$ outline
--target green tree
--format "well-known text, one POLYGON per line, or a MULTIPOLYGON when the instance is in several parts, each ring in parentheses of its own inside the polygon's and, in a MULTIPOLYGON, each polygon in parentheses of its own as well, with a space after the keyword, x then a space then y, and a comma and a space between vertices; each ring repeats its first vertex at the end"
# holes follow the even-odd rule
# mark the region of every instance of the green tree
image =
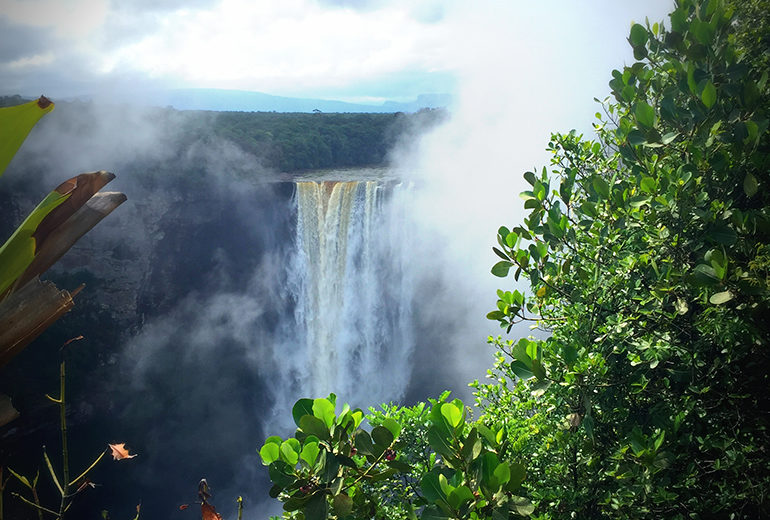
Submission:
POLYGON ((355 520, 374 519, 470 519, 477 520, 519 518, 530 515, 533 509, 529 500, 517 495, 526 472, 523 465, 500 460, 505 445, 502 434, 470 419, 466 406, 458 399, 447 402, 447 392, 438 399, 410 408, 388 406, 366 417, 360 409, 352 410, 346 405, 336 414, 336 398, 333 394, 325 399, 300 399, 293 407, 292 414, 298 429, 292 438, 268 437, 259 452, 274 485, 269 495, 284 502, 285 518, 299 518, 308 520, 341 519, 355 520), (370 432, 361 427, 365 419, 373 426, 370 432))
POLYGON ((611 74, 612 98, 603 102, 593 141, 573 133, 552 135, 548 148, 553 154, 551 168, 523 175, 532 188, 522 194, 529 213, 522 225, 499 229, 494 275, 528 279, 532 292, 498 291, 497 309, 487 316, 509 331, 514 323, 530 321, 549 334, 516 342, 490 338, 499 350, 491 384, 474 383, 488 420, 506 421, 520 440, 513 454, 528 464, 531 495, 539 504, 540 518, 762 518, 770 515, 770 393, 768 340, 770 336, 770 239, 767 47, 767 34, 756 34, 750 16, 767 20, 767 2, 751 2, 751 9, 739 2, 679 0, 668 24, 633 24, 629 38, 637 62, 611 74))

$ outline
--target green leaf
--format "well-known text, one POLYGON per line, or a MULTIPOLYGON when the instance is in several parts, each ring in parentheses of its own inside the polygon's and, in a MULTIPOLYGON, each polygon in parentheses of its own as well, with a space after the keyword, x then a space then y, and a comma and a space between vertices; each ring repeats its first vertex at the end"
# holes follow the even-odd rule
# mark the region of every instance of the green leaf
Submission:
POLYGON ((522 497, 514 496, 511 500, 512 507, 510 507, 520 515, 524 516, 528 516, 533 513, 535 508, 529 499, 522 497))
POLYGON ((445 403, 441 405, 441 413, 448 423, 452 428, 456 428, 462 421, 463 417, 463 413, 462 409, 458 409, 453 403, 445 403))
POLYGON ((628 138, 628 143, 635 146, 647 144, 647 138, 644 132, 639 130, 635 129, 628 133, 627 140, 628 138))
POLYGON ((530 367, 526 366, 525 364, 518 360, 511 362, 510 367, 516 376, 523 380, 531 379, 534 375, 530 367))
POLYGON ((449 493, 447 500, 454 509, 460 509, 464 505, 468 503, 473 502, 474 496, 470 489, 466 485, 461 485, 456 488, 449 493))
POLYGON ((697 280, 702 283, 709 285, 711 285, 721 280, 712 266, 704 264, 698 264, 694 270, 694 275, 697 280))
POLYGON ((370 436, 366 431, 359 431, 355 437, 355 447, 361 454, 366 455, 374 455, 374 445, 370 436))
POLYGON ((308 435, 312 435, 322 440, 328 440, 331 438, 329 429, 322 420, 312 415, 304 415, 300 420, 299 428, 308 435))
POLYGON ((270 480, 275 484, 282 487, 286 487, 295 482, 295 478, 292 473, 292 468, 285 462, 281 460, 276 460, 269 465, 268 469, 270 480))
POLYGON ((609 199, 610 190, 609 185, 605 179, 599 176, 595 176, 592 181, 592 184, 596 193, 604 199, 609 199))
POLYGON ((639 124, 647 128, 652 128, 655 124, 656 115, 654 108, 644 101, 640 101, 636 103, 635 114, 637 120, 639 124))
POLYGON ((290 438, 283 442, 280 448, 280 452, 281 458, 291 466, 293 466, 297 464, 299 457, 299 441, 295 438, 290 438))
POLYGON ((709 299, 710 304, 719 305, 725 303, 733 299, 734 297, 733 292, 729 291, 725 291, 713 294, 709 299))
POLYGON ((519 463, 512 463, 509 465, 510 471, 510 478, 507 486, 507 490, 512 492, 516 490, 526 478, 526 470, 525 466, 519 463))
POLYGON ((346 494, 339 494, 334 497, 332 505, 335 513, 340 517, 344 517, 348 515, 352 512, 353 508, 353 500, 346 494))
POLYGON ((707 108, 711 108, 715 103, 717 98, 717 94, 716 89, 713 83, 709 80, 706 84, 701 95, 701 99, 704 104, 707 108))
POLYGON ((424 508, 420 517, 421 520, 447 520, 451 517, 442 511, 437 507, 433 505, 429 505, 424 508))
POLYGON ((317 460, 320 449, 318 443, 319 442, 308 442, 306 440, 301 452, 300 457, 312 468, 315 464, 317 460))
POLYGON ((648 35, 646 28, 639 24, 634 24, 631 28, 630 35, 629 39, 632 46, 637 47, 643 46, 647 43, 648 35))
POLYGON ((263 445, 259 452, 261 458, 264 465, 268 465, 275 461, 279 459, 280 455, 280 445, 271 442, 263 445))
POLYGON ((547 376, 542 364, 539 360, 535 359, 532 362, 532 373, 540 380, 545 380, 547 376))
POLYGON ((40 119, 55 107, 47 98, 42 97, 40 99, 14 106, 0 108, 0 177, 2 175, 27 136, 31 130, 40 119))
POLYGON ((319 491, 314 494, 304 507, 304 514, 305 520, 327 520, 329 508, 325 493, 319 491))
POLYGON ((528 353, 528 349, 530 342, 527 338, 521 338, 514 346, 511 351, 512 356, 523 363, 527 366, 531 366, 532 358, 528 353))
POLYGON ((651 177, 643 177, 640 183, 641 190, 649 194, 653 194, 657 188, 657 183, 655 179, 651 177))
POLYGON ((372 429, 371 435, 372 439, 377 447, 382 448, 383 451, 389 447, 393 443, 394 437, 392 433, 386 428, 382 426, 377 426, 372 429))
POLYGON ((23 274, 32 262, 38 249, 35 233, 43 220, 70 197, 71 193, 61 193, 55 190, 46 196, 21 224, 11 236, 0 248, 0 292, 0 296, 23 274))
POLYGON ((322 420, 329 429, 334 425, 335 413, 335 405, 327 399, 323 398, 318 398, 313 400, 312 411, 314 416, 322 420))
POLYGON ((294 405, 292 409, 292 415, 296 425, 300 427, 300 420, 302 416, 307 415, 313 415, 313 400, 304 398, 297 401, 294 405))
POLYGON ((428 430, 428 440, 429 444, 437 453, 446 458, 454 456, 454 449, 451 442, 451 439, 435 426, 431 426, 428 430))
POLYGON ((388 417, 383 421, 382 426, 388 429, 392 434, 394 439, 398 437, 401 431, 401 425, 397 421, 390 417, 388 417))
POLYGON ((758 183, 756 177, 750 172, 746 174, 743 183, 743 187, 745 194, 749 197, 753 197, 758 191, 758 183))
POLYGON ((510 261, 499 261, 492 267, 491 272, 494 276, 500 277, 502 278, 507 276, 510 269, 513 265, 510 261))
POLYGON ((341 465, 340 462, 334 454, 323 449, 319 458, 317 474, 323 482, 331 482, 337 477, 339 469, 341 465))
POLYGON ((495 453, 487 451, 480 458, 480 483, 486 490, 492 493, 496 493, 501 485, 495 474, 495 471, 500 464, 499 459, 495 453))
POLYGON ((402 473, 408 473, 413 470, 412 466, 404 462, 396 460, 391 461, 386 461, 386 465, 402 473))
POLYGON ((507 463, 501 462, 494 471, 494 475, 500 485, 504 485, 508 483, 511 477, 511 472, 510 468, 507 463))
POLYGON ((431 471, 423 476, 420 482, 420 486, 424 497, 431 503, 435 503, 441 501, 446 501, 446 496, 440 485, 439 475, 436 471, 431 471))
POLYGON ((724 245, 733 245, 737 240, 737 235, 734 229, 724 224, 717 224, 708 230, 708 237, 716 243, 724 245))
POLYGON ((523 174, 524 179, 531 185, 534 186, 537 181, 536 175, 533 172, 529 171, 523 174))

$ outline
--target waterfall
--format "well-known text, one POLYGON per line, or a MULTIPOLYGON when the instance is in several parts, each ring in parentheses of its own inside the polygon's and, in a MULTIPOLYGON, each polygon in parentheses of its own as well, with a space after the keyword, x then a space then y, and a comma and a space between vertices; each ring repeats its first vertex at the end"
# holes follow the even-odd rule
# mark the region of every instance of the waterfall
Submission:
POLYGON ((412 285, 404 257, 409 231, 402 224, 403 214, 395 198, 387 195, 400 187, 372 181, 296 182, 297 221, 294 258, 289 264, 288 288, 295 303, 287 335, 291 340, 284 348, 278 367, 284 383, 281 392, 289 391, 294 399, 299 396, 320 397, 334 391, 344 400, 362 407, 401 398, 411 376, 410 357, 414 343, 411 319, 412 285))

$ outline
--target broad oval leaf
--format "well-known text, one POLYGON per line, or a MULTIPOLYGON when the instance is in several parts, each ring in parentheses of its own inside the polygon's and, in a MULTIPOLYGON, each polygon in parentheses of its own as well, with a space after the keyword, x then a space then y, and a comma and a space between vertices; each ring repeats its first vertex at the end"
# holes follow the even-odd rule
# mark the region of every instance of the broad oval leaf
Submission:
POLYGON ((280 454, 281 458, 291 466, 296 465, 299 459, 300 445, 299 441, 295 438, 290 438, 283 442, 280 448, 280 454))
POLYGON ((643 46, 646 44, 648 37, 647 31, 645 27, 639 24, 634 24, 631 28, 629 39, 633 47, 638 47, 643 46))
POLYGON ((458 408, 452 403, 444 403, 441 407, 441 415, 445 418, 447 422, 452 428, 456 428, 462 421, 463 417, 463 413, 462 409, 458 410, 458 408))
POLYGON ((335 405, 327 399, 323 398, 320 398, 313 400, 312 411, 314 416, 322 420, 329 429, 333 426, 335 417, 335 405))
POLYGON ((701 94, 701 99, 703 103, 707 108, 711 108, 715 103, 717 98, 717 94, 716 89, 713 83, 709 80, 706 84, 701 94))
POLYGON ((715 305, 719 305, 727 302, 733 299, 734 297, 733 293, 729 290, 713 294, 709 299, 709 302, 715 305))
POLYGON ((322 420, 312 415, 304 415, 300 420, 300 428, 305 434, 312 435, 322 440, 330 440, 330 430, 322 420))
POLYGON ((748 197, 753 197, 758 191, 758 183, 756 178, 753 174, 749 172, 744 178, 743 184, 743 188, 745 193, 748 197))
POLYGON ((320 449, 318 443, 319 442, 310 442, 306 441, 299 456, 308 464, 308 466, 312 468, 315 464, 317 460, 320 449))
POLYGON ((300 420, 302 416, 307 415, 313 415, 313 400, 311 399, 304 398, 298 400, 294 405, 292 409, 292 415, 296 425, 300 427, 300 420))
POLYGON ((655 124, 656 115, 654 108, 644 101, 640 101, 636 103, 635 113, 634 111, 637 120, 639 124, 647 128, 652 128, 655 124))
POLYGON ((499 261, 492 267, 491 272, 494 275, 502 278, 507 276, 510 269, 514 264, 508 261, 499 261))
POLYGON ((393 443, 394 437, 391 431, 386 428, 382 426, 377 426, 372 429, 371 433, 371 437, 375 444, 383 449, 387 449, 393 443))
POLYGON ((279 459, 280 455, 280 445, 273 443, 267 443, 263 445, 259 452, 263 465, 269 465, 273 462, 279 459))

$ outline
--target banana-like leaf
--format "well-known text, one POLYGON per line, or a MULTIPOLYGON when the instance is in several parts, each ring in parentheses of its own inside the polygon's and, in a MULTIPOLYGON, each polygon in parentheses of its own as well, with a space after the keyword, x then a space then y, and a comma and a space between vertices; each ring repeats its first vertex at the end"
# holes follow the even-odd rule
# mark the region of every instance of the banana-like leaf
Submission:
POLYGON ((53 190, 32 212, 0 249, 0 297, 13 290, 15 281, 27 270, 49 235, 76 212, 102 187, 114 178, 114 174, 103 171, 81 174, 66 181, 53 190))
POLYGON ((23 274, 16 281, 15 286, 21 287, 35 277, 41 275, 64 255, 78 240, 122 203, 126 201, 126 196, 119 192, 98 192, 69 218, 50 233, 43 244, 37 249, 34 259, 23 274))
POLYGON ((15 106, 0 108, 0 177, 31 130, 40 118, 54 108, 54 103, 42 95, 38 100, 15 106))

